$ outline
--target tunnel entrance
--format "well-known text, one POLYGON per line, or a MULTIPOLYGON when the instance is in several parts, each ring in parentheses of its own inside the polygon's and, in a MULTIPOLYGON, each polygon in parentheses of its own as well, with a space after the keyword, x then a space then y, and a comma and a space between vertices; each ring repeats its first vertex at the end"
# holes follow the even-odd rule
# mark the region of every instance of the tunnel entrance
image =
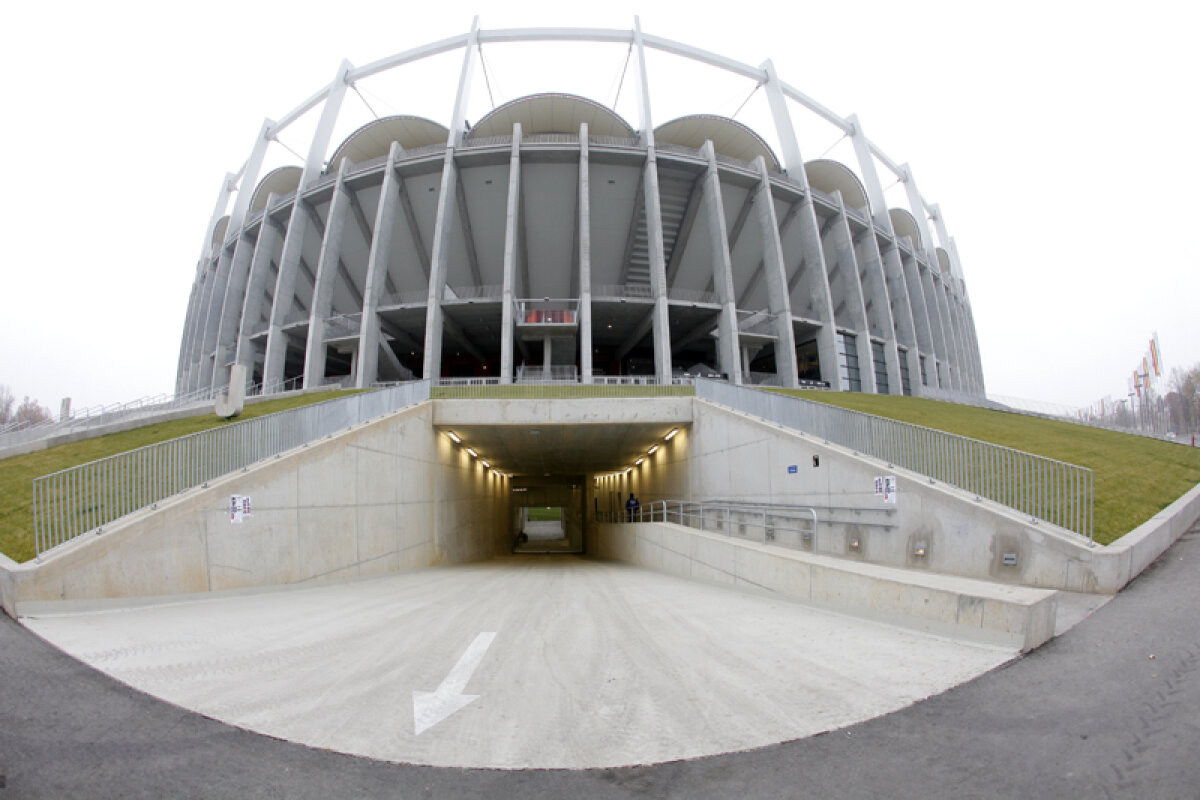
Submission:
POLYGON ((512 553, 566 554, 578 554, 584 552, 584 476, 552 476, 540 478, 514 477, 511 493, 511 529, 512 553))

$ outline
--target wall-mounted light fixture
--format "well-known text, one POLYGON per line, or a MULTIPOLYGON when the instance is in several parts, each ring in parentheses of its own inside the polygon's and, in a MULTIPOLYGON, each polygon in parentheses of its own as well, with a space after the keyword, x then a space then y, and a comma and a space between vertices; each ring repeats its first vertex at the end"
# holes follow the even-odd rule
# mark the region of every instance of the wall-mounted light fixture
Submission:
POLYGON ((914 544, 913 556, 922 558, 927 555, 927 543, 924 541, 919 541, 914 544))
POLYGON ((481 464, 486 468, 490 469, 491 467, 489 463, 481 460, 481 464))
POLYGON ((461 438, 452 431, 447 431, 447 435, 451 440, 457 444, 461 443, 461 438))
POLYGON ((678 428, 674 428, 664 437, 664 441, 669 441, 678 434, 679 430, 678 428))
POLYGON ((467 447, 466 450, 472 457, 478 457, 478 453, 476 451, 469 447, 467 447))
POLYGON ((647 453, 647 455, 652 455, 658 450, 660 446, 656 444, 650 448, 647 453))
POLYGON ((849 542, 849 548, 850 552, 857 553, 861 552, 861 541, 859 537, 852 537, 849 542))
POLYGON ((639 457, 635 462, 634 466, 637 466, 641 464, 645 461, 645 457, 643 456, 644 457, 639 457))

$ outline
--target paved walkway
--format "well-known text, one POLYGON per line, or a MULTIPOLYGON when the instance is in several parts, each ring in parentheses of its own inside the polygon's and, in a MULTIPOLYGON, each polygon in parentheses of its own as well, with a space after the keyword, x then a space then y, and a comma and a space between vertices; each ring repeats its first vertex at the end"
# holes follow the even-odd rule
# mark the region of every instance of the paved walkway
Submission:
POLYGON ((390 761, 446 766, 516 768, 589 768, 655 763, 745 750, 809 736, 880 716, 964 682, 1017 656, 1017 651, 961 642, 810 608, 788 599, 689 580, 629 565, 570 557, 520 556, 484 563, 409 572, 371 580, 118 610, 24 618, 27 627, 81 660, 149 694, 228 723, 293 742, 390 761))
POLYGON ((448 797, 687 798, 870 797, 1085 797, 1192 798, 1200 797, 1200 547, 1200 529, 1194 528, 1119 596, 1069 632, 1031 654, 961 686, 897 712, 838 731, 745 752, 649 766, 568 771, 464 769, 392 764, 309 748, 241 730, 151 698, 65 656, 9 620, 0 620, 0 774, 6 776, 0 799, 34 797, 448 797))

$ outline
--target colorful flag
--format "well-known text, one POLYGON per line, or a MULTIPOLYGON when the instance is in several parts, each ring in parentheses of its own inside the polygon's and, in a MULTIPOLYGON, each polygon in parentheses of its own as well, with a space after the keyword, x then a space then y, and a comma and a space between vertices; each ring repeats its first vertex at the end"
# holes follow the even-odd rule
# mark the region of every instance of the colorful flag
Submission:
POLYGON ((1155 377, 1162 377, 1157 333, 1155 331, 1150 342, 1150 355, 1155 377))

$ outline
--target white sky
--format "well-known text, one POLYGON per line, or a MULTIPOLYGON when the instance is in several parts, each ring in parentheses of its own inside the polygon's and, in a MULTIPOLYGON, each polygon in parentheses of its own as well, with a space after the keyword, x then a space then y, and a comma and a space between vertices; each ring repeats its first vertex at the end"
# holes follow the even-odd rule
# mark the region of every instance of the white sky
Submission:
MULTIPOLYGON (((842 116, 857 113, 867 134, 897 163, 909 163, 924 198, 940 205, 963 260, 989 393, 1076 405, 1125 392, 1126 379, 1157 329, 1167 367, 1200 363, 1200 253, 1191 234, 1200 218, 1197 87, 1200 70, 1200 6, 1189 2, 906 2, 727 4, 578 4, 527 2, 519 10, 480 8, 481 27, 564 26, 630 28, 636 12, 645 30, 755 65, 771 57, 783 79, 842 116)), ((330 80, 343 57, 357 65, 468 30, 473 12, 434 3, 219 2, 200 3, 10 3, 2 14, 6 42, 0 53, 6 103, 0 148, 8 156, 0 208, 0 383, 53 409, 68 395, 78 408, 172 391, 188 295, 205 228, 224 175, 243 164, 264 117, 280 118, 330 80)), ((409 111, 448 123, 460 55, 362 87, 379 114, 409 111)), ((667 58, 650 62, 657 125, 680 113, 733 114, 753 86, 702 72, 701 86, 672 84, 667 58)), ((498 102, 535 90, 569 90, 560 56, 592 52, 546 48, 521 61, 498 45, 483 50, 498 102)), ((609 100, 624 54, 600 48, 583 93, 609 100)), ((804 158, 818 158, 839 138, 794 107, 804 158)), ((760 91, 738 116, 770 140, 760 91)), ((357 96, 349 95, 337 140, 369 117, 357 96)), ((307 141, 298 127, 280 139, 302 153, 307 141)), ((617 108, 636 126, 628 82, 617 108)), ((479 82, 470 120, 487 107, 487 88, 479 82)), ((853 167, 845 142, 829 154, 853 167)), ((888 202, 903 204, 895 186, 888 202)))

